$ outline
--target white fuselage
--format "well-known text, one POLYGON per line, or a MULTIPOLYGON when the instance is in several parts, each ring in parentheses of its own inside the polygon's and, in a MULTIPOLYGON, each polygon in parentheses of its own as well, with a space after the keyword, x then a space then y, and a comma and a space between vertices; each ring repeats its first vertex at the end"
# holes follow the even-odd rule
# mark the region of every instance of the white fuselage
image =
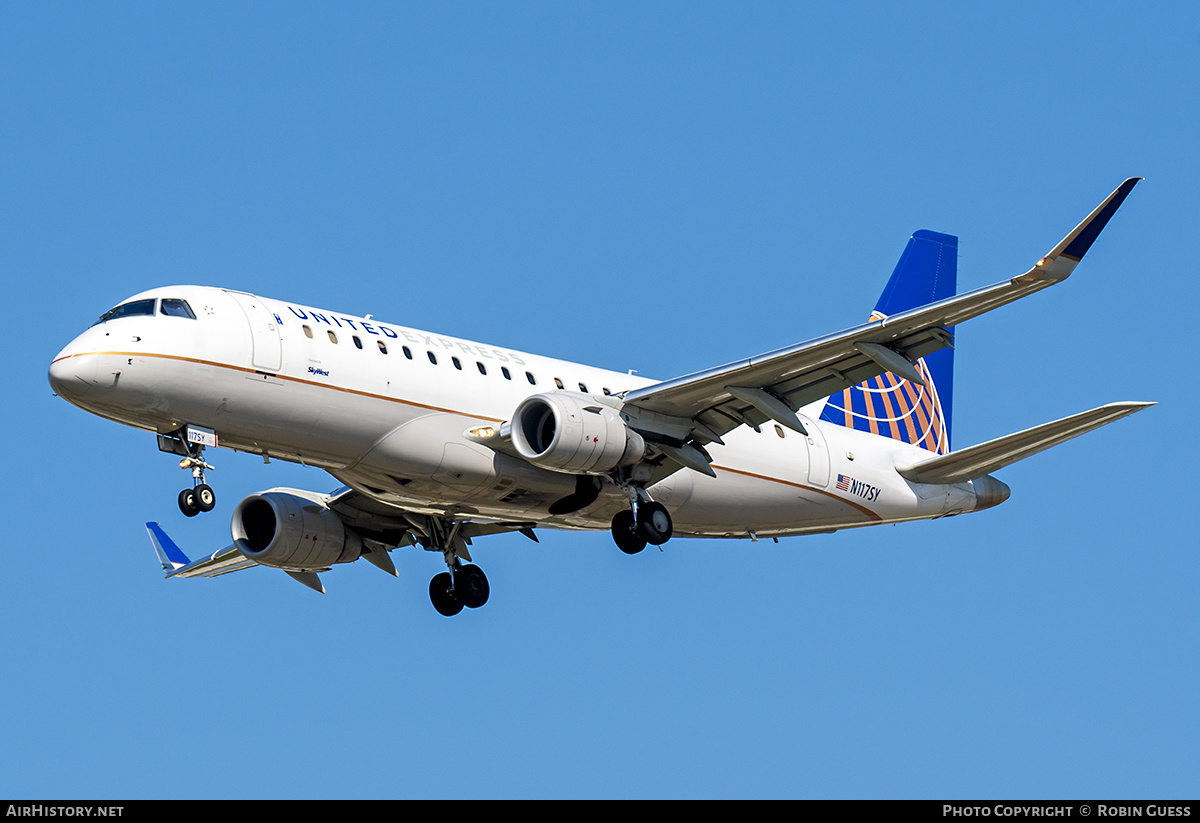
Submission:
MULTIPOLYGON (((496 452, 463 436, 468 429, 509 420, 520 402, 532 394, 561 390, 613 396, 657 381, 309 307, 211 287, 181 286, 148 291, 131 299, 166 298, 188 301, 196 318, 160 314, 121 317, 94 325, 65 347, 50 366, 54 391, 81 408, 128 425, 167 434, 186 424, 214 429, 221 446, 320 467, 357 491, 409 511, 471 519, 535 523, 564 528, 607 529, 614 514, 629 504, 624 494, 610 485, 592 505, 566 516, 550 516, 547 507, 575 490, 575 476, 539 468, 516 456, 496 452)), ((910 444, 818 421, 823 401, 800 411, 808 437, 767 422, 759 431, 743 426, 709 447, 715 478, 684 468, 648 489, 673 514, 675 536, 743 537, 792 535, 973 511, 977 502, 971 483, 926 486, 905 480, 894 470, 931 454, 910 444)))

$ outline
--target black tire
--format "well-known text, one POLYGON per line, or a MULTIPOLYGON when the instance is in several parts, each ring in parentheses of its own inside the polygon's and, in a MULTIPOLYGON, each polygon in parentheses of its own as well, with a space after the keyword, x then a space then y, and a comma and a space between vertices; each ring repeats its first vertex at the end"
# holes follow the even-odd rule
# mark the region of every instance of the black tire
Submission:
POLYGON ((479 608, 487 602, 490 592, 488 580, 482 570, 474 565, 467 565, 460 568, 455 575, 455 594, 466 608, 479 608))
POLYGON ((193 517, 200 513, 200 509, 196 501, 196 497, 193 489, 183 489, 178 496, 178 504, 181 511, 186 517, 193 517))
POLYGON ((645 548, 647 541, 635 531, 632 511, 625 510, 618 513, 612 520, 612 534, 615 542, 620 550, 627 554, 635 554, 640 552, 645 548))
POLYGON ((430 583, 429 590, 431 602, 436 610, 443 615, 449 617, 457 614, 462 610, 463 605, 451 590, 452 580, 449 572, 443 572, 433 577, 430 583))
POLYGON ((638 510, 637 534, 653 545, 661 545, 669 540, 673 532, 673 524, 670 514, 663 505, 652 502, 639 505, 638 510))
POLYGON ((201 512, 210 512, 215 506, 216 502, 215 493, 209 485, 201 484, 193 489, 195 503, 201 512))

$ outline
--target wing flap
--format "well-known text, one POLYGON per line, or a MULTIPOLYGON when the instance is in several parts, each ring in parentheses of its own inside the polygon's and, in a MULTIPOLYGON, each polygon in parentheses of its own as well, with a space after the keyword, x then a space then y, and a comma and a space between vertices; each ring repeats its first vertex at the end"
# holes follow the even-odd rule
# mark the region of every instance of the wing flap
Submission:
POLYGON ((1120 402, 1103 406, 970 447, 897 468, 898 474, 914 482, 929 484, 952 484, 983 477, 1004 467, 1154 405, 1146 402, 1120 402))
POLYGON ((210 555, 193 561, 188 565, 165 575, 169 577, 213 577, 257 566, 258 564, 243 555, 232 545, 210 555))
MULTIPOLYGON (((427 534, 430 516, 409 511, 400 506, 370 496, 352 487, 343 487, 328 498, 328 505, 345 523, 356 531, 366 540, 374 542, 388 550, 414 543, 417 534, 427 534)), ((459 533, 467 539, 511 532, 527 532, 539 524, 528 522, 495 521, 488 519, 464 519, 459 533)))

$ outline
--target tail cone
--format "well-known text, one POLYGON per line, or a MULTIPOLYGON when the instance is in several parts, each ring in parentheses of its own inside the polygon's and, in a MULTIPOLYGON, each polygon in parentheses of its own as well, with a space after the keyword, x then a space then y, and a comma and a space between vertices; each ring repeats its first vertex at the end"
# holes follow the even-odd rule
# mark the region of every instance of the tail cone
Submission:
POLYGON ((976 478, 972 482, 976 497, 976 504, 973 511, 978 511, 996 506, 1006 501, 1012 492, 1007 484, 989 475, 980 478, 976 478))

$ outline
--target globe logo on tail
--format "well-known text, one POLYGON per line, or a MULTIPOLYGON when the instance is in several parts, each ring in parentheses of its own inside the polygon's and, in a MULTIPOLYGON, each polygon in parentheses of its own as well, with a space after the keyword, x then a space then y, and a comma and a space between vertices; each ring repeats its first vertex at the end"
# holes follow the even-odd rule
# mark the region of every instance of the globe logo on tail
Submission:
POLYGON ((920 386, 888 372, 833 395, 827 401, 821 419, 835 424, 916 445, 937 454, 949 453, 948 429, 937 389, 937 385, 923 359, 915 364, 926 386, 920 386))

